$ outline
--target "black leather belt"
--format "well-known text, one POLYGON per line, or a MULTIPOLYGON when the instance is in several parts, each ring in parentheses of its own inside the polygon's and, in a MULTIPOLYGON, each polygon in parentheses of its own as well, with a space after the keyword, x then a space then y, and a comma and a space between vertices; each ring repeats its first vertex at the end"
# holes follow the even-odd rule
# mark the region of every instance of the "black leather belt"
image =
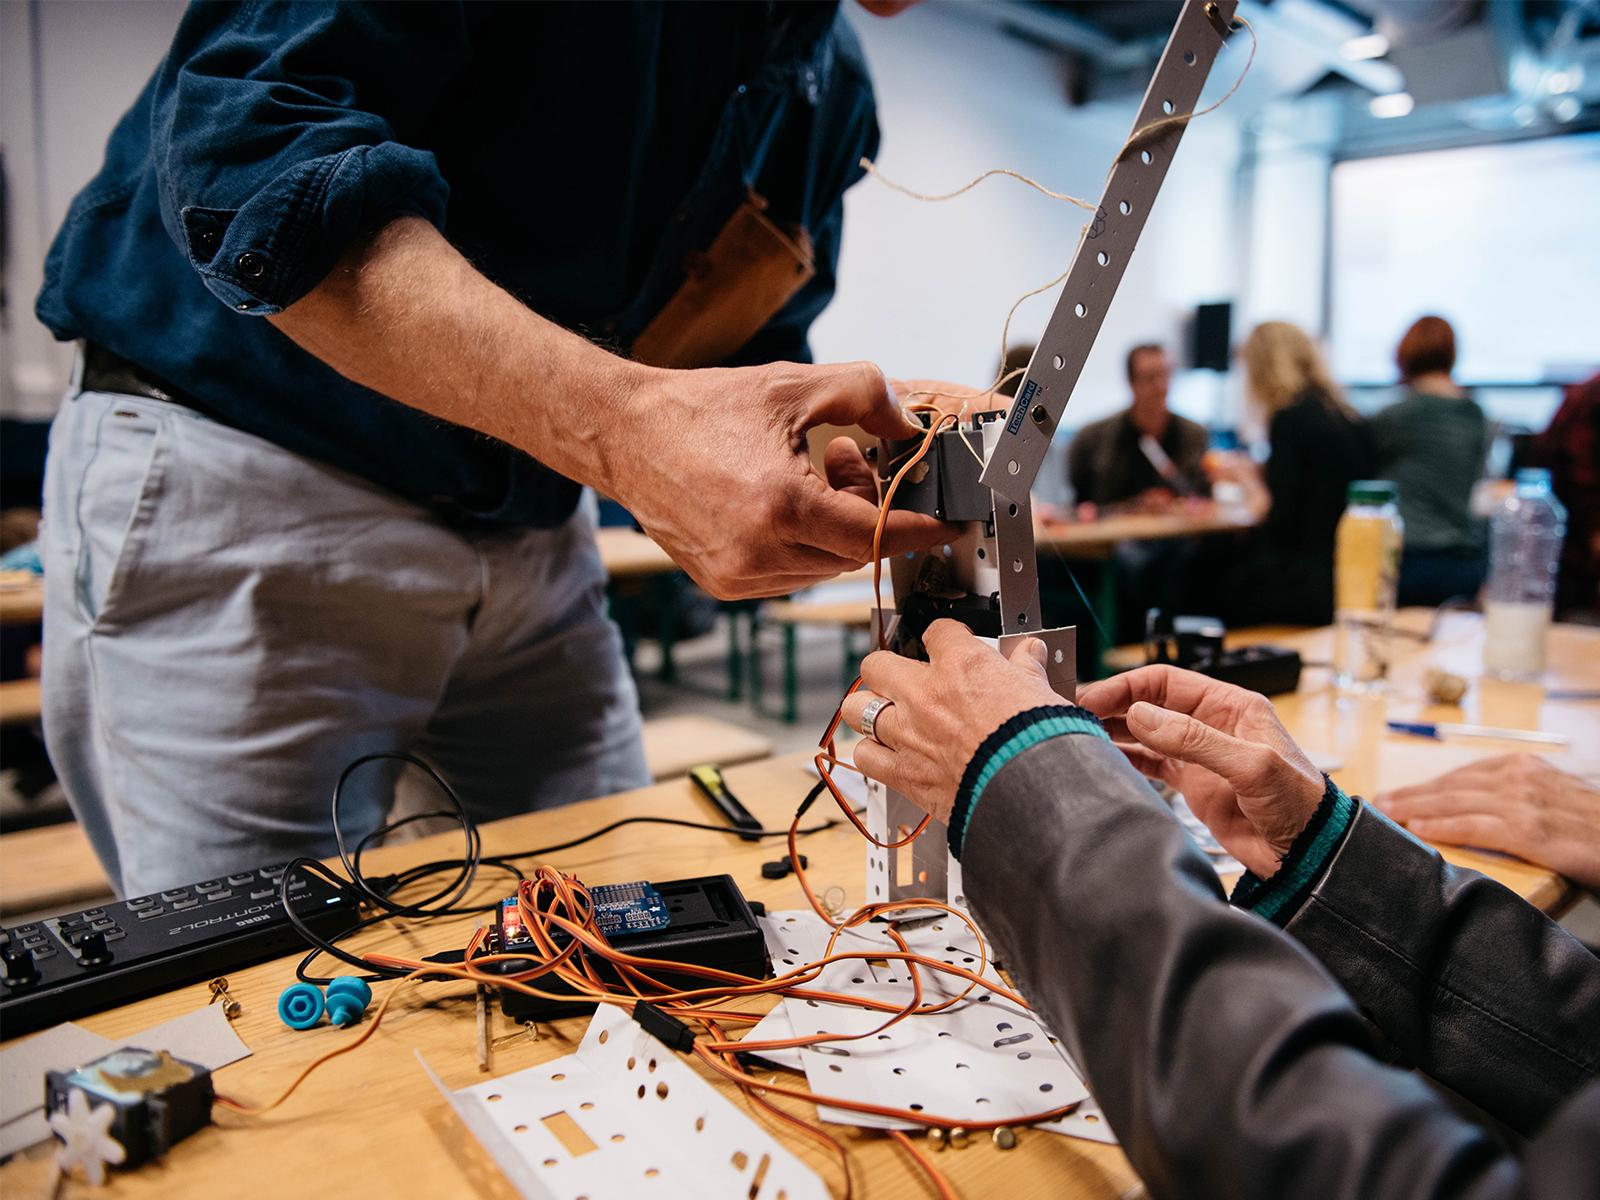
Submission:
POLYGON ((223 420, 205 405, 136 364, 92 342, 85 342, 81 385, 83 390, 131 395, 182 405, 217 420, 223 420))

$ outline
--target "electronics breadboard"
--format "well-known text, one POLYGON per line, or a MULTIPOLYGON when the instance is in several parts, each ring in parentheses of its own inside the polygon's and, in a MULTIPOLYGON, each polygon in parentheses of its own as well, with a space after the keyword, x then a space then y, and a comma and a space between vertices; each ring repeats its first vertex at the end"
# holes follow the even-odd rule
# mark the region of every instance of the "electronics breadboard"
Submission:
MULTIPOLYGON (((277 864, 0 930, 1 987, 0 1022, 9 1037, 220 974, 225 971, 294 951, 306 944, 290 923, 278 895, 285 865, 277 864)), ((356 905, 317 877, 292 877, 287 894, 297 917, 318 935, 329 938, 345 931, 357 920, 356 905)))

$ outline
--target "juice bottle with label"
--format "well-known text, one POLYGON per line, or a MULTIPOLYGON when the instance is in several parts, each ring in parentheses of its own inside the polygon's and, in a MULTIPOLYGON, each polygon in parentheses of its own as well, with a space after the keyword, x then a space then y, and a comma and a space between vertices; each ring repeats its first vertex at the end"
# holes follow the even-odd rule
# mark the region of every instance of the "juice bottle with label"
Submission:
POLYGON ((1388 672, 1390 631, 1394 617, 1399 564, 1404 526, 1397 510, 1397 485, 1388 481, 1358 481, 1349 485, 1346 510, 1337 526, 1335 556, 1335 684, 1342 690, 1363 691, 1381 688, 1388 672))

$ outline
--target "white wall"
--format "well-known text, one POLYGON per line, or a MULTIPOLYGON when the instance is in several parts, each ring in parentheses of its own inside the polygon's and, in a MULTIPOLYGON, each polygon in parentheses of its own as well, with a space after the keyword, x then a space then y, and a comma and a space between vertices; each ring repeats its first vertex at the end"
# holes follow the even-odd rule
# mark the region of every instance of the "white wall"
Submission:
POLYGON ((65 387, 71 363, 71 347, 59 345, 33 316, 33 304, 42 279, 44 256, 71 200, 99 167, 110 131, 164 55, 185 6, 182 0, 0 0, 0 145, 4 148, 9 200, 9 252, 5 281, 9 306, 0 333, 0 415, 50 417, 65 387))
MULTIPOLYGON (((1077 241, 1082 212, 1007 179, 993 179, 954 201, 931 205, 909 199, 867 178, 849 193, 838 297, 814 327, 813 346, 820 360, 872 358, 893 375, 932 377, 981 386, 994 377, 1004 313, 1017 296, 1064 271, 1077 241)), ((873 19, 851 4, 846 10, 863 40, 877 88, 884 142, 878 163, 887 176, 923 193, 950 190, 990 167, 1012 167, 1055 189, 1096 201, 1113 156, 1125 140, 1139 99, 1070 108, 1059 60, 943 3, 929 3, 890 20, 873 19)), ((1231 298, 1237 285, 1237 223, 1233 214, 1239 138, 1227 108, 1198 121, 1188 131, 1068 409, 1065 425, 1073 428, 1126 404, 1123 354, 1131 343, 1165 341, 1183 358, 1180 335, 1195 303, 1231 298)), ((1175 386, 1174 406, 1209 420, 1221 391, 1216 379, 1199 372, 1175 386)), ((1035 340, 1055 300, 1050 293, 1027 302, 1012 325, 1012 343, 1035 340)), ((1229 47, 1213 70, 1205 101, 1224 91, 1242 66, 1242 47, 1229 47)))

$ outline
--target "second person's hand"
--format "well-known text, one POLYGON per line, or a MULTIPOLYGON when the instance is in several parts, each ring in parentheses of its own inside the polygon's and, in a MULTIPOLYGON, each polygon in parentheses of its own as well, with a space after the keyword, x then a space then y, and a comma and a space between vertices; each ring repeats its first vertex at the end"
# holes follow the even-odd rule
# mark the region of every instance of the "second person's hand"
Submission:
POLYGON ((1114 740, 1138 770, 1177 789, 1226 850, 1259 877, 1270 877, 1316 809, 1326 787, 1322 776, 1286 731, 1269 701, 1260 694, 1168 665, 1143 667, 1079 688, 1078 703, 1101 717, 1114 740))
POLYGON ((922 638, 930 660, 927 664, 887 651, 872 652, 862 663, 862 688, 846 698, 841 712, 845 723, 859 732, 866 705, 877 697, 890 702, 880 710, 873 738, 864 738, 854 746, 854 763, 864 774, 894 789, 939 820, 948 820, 962 775, 984 739, 1011 717, 1032 708, 1065 703, 1047 681, 1044 643, 1031 637, 1015 645, 1008 659, 978 639, 958 621, 943 619, 930 623, 922 638))

